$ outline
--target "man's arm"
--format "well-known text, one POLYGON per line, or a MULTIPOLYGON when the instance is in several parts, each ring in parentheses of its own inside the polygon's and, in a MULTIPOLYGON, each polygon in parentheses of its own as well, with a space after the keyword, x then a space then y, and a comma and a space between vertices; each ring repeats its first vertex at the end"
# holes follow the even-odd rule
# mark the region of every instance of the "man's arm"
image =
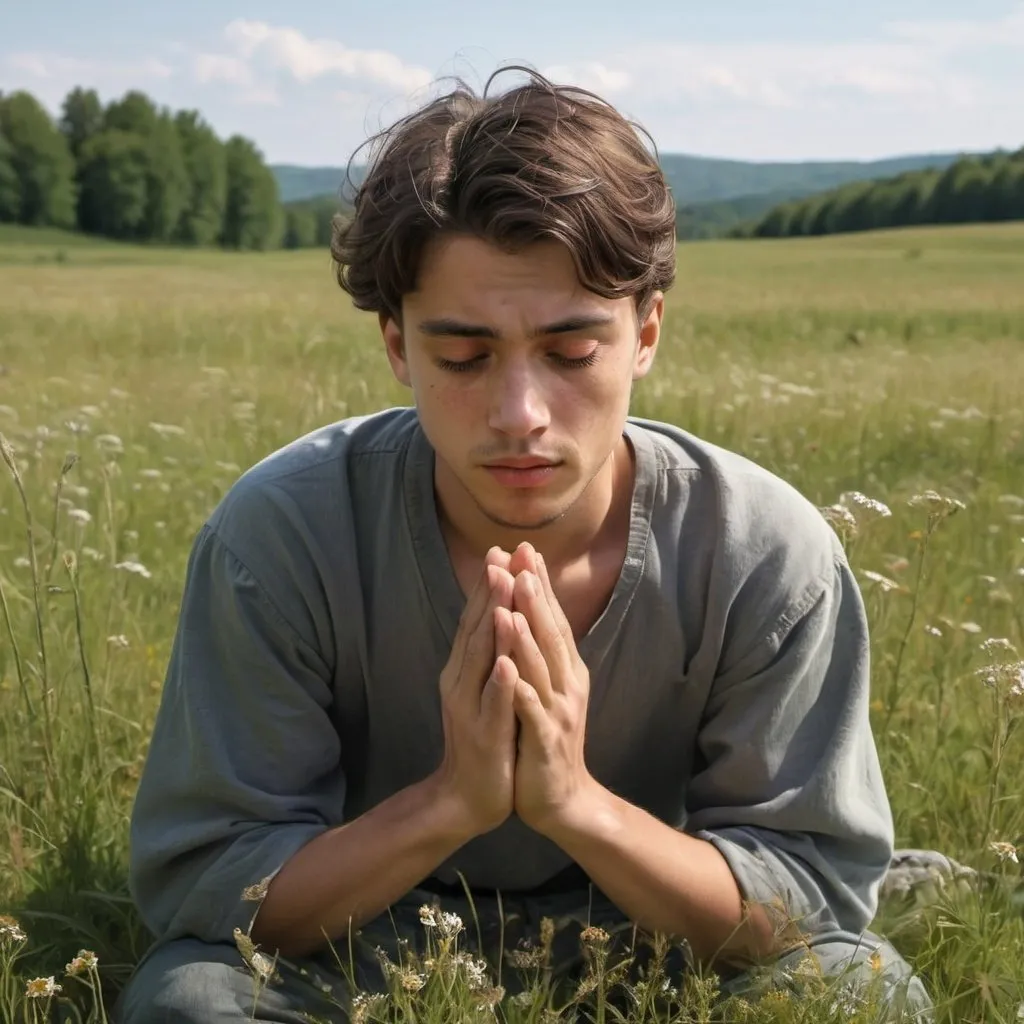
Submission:
POLYGON ((253 940, 287 956, 305 953, 357 926, 409 890, 470 837, 471 824, 439 774, 410 787, 351 823, 343 820, 346 783, 338 734, 328 712, 332 699, 331 672, 312 645, 301 638, 261 584, 211 527, 204 527, 194 545, 163 697, 133 814, 131 879, 133 892, 147 925, 162 939, 188 934, 210 941, 231 941, 234 928, 252 929, 253 940), (266 895, 258 905, 243 899, 243 890, 266 880, 266 895))
POLYGON ((713 687, 698 740, 697 771, 690 786, 688 835, 676 830, 590 781, 540 829, 579 863, 605 895, 640 926, 687 939, 698 957, 742 963, 781 952, 803 933, 835 928, 859 933, 875 914, 878 886, 892 855, 892 822, 868 719, 868 646, 866 618, 856 582, 838 553, 831 572, 796 595, 770 633, 721 673, 713 687))
POLYGON ((447 790, 438 772, 423 781, 403 789, 347 824, 323 833, 294 854, 271 881, 251 930, 253 942, 287 957, 304 956, 382 913, 415 886, 474 835, 463 810, 447 790))
POLYGON ((744 907, 742 894, 729 865, 713 844, 675 829, 596 783, 590 791, 547 835, 581 866, 597 888, 629 918, 643 929, 687 939, 696 959, 709 963, 718 959, 741 964, 772 955, 779 950, 769 917, 760 906, 744 907))

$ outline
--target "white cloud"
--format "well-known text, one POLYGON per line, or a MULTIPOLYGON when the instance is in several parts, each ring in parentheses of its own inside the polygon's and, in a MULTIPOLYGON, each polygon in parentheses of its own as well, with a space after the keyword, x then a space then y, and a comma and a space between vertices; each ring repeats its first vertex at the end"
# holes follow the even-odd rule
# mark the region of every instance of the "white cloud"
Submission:
POLYGON ((386 51, 353 49, 334 39, 311 39, 295 28, 270 26, 266 22, 240 20, 231 21, 225 28, 225 37, 237 55, 236 59, 287 72, 296 80, 304 83, 328 74, 337 74, 407 93, 411 93, 429 84, 433 76, 426 69, 405 63, 396 55, 386 51))
POLYGON ((740 103, 745 106, 770 108, 819 106, 834 100, 837 93, 896 98, 908 103, 970 103, 977 92, 964 72, 952 72, 926 48, 906 43, 831 43, 810 41, 793 43, 707 44, 659 44, 618 54, 618 62, 649 69, 631 91, 638 98, 740 103))
POLYGON ((981 109, 993 96, 982 68, 969 72, 971 57, 976 65, 988 49, 1021 53, 1017 73, 1024 89, 1024 5, 1023 1, 1005 17, 987 20, 894 21, 885 25, 878 39, 855 42, 816 40, 727 43, 663 41, 597 54, 594 61, 550 69, 554 77, 582 84, 608 94, 622 93, 632 102, 669 102, 766 109, 807 109, 836 106, 843 97, 850 101, 889 99, 900 103, 905 111, 948 107, 981 109))
POLYGON ((599 61, 591 61, 573 65, 554 65, 543 70, 542 74, 556 83, 569 84, 601 94, 613 95, 627 89, 632 81, 632 76, 627 72, 609 67, 599 61))
POLYGON ((194 71, 196 79, 201 83, 220 81, 242 86, 250 86, 253 80, 251 69, 242 59, 233 56, 221 54, 199 53, 194 59, 194 71))
POLYGON ((892 21, 886 25, 886 30, 893 35, 934 51, 946 53, 989 47, 1008 47, 1024 50, 1024 3, 1018 3, 1015 9, 1003 17, 986 21, 961 19, 948 19, 924 21, 892 21))
POLYGON ((11 53, 5 57, 5 64, 12 70, 43 81, 63 80, 76 76, 93 79, 166 79, 173 76, 175 70, 165 62, 155 58, 147 58, 132 62, 114 62, 83 59, 44 51, 11 53))

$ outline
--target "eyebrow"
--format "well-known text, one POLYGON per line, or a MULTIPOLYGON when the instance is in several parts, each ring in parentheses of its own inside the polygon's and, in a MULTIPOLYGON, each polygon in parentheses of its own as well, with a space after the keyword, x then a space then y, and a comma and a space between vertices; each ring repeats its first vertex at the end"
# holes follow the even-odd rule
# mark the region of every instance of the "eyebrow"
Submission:
MULTIPOLYGON (((437 337, 486 338, 499 341, 502 335, 491 327, 459 321, 453 318, 438 318, 423 321, 418 324, 418 330, 425 335, 437 337)), ((544 325, 529 332, 529 337, 540 337, 574 332, 595 327, 606 326, 614 322, 614 317, 606 312, 595 314, 578 314, 550 324, 544 325)))

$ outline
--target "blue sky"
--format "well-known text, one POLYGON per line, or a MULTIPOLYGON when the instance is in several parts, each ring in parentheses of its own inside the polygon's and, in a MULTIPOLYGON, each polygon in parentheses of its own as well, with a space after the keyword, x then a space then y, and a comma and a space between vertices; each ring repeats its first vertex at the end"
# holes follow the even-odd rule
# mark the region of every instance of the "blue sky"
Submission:
POLYGON ((697 5, 688 0, 517 0, 510 5, 464 0, 294 1, 283 3, 198 0, 144 4, 136 0, 61 0, 49 3, 6 0, 0 31, 0 90, 28 89, 53 111, 74 84, 95 87, 105 101, 137 87, 171 108, 198 108, 223 137, 237 131, 255 140, 269 161, 317 165, 340 165, 368 135, 437 91, 439 77, 457 74, 478 85, 501 64, 524 63, 562 79, 593 88, 648 128, 662 151, 762 160, 861 159, 921 152, 1017 148, 1024 144, 1024 0, 860 0, 775 0, 725 0, 697 5))

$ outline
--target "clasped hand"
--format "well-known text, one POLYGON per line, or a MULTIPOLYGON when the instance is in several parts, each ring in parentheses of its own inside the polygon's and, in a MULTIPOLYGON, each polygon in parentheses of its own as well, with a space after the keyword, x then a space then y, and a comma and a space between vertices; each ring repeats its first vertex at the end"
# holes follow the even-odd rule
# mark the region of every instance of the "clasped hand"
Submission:
POLYGON ((533 830, 548 835, 570 817, 594 783, 584 762, 585 729, 589 694, 589 673, 576 648, 571 627, 553 591, 544 560, 531 545, 523 543, 511 555, 495 547, 487 555, 481 580, 467 603, 450 660, 441 680, 446 746, 443 773, 452 787, 473 803, 475 831, 487 831, 501 823, 512 809, 533 830))
POLYGON ((556 598, 542 556, 525 543, 512 554, 510 571, 514 577, 513 609, 497 608, 495 614, 497 644, 511 648, 511 658, 517 674, 513 705, 519 725, 515 786, 515 811, 524 822, 542 833, 571 811, 574 802, 592 781, 584 761, 585 731, 589 692, 589 672, 576 648, 571 626, 556 598))

